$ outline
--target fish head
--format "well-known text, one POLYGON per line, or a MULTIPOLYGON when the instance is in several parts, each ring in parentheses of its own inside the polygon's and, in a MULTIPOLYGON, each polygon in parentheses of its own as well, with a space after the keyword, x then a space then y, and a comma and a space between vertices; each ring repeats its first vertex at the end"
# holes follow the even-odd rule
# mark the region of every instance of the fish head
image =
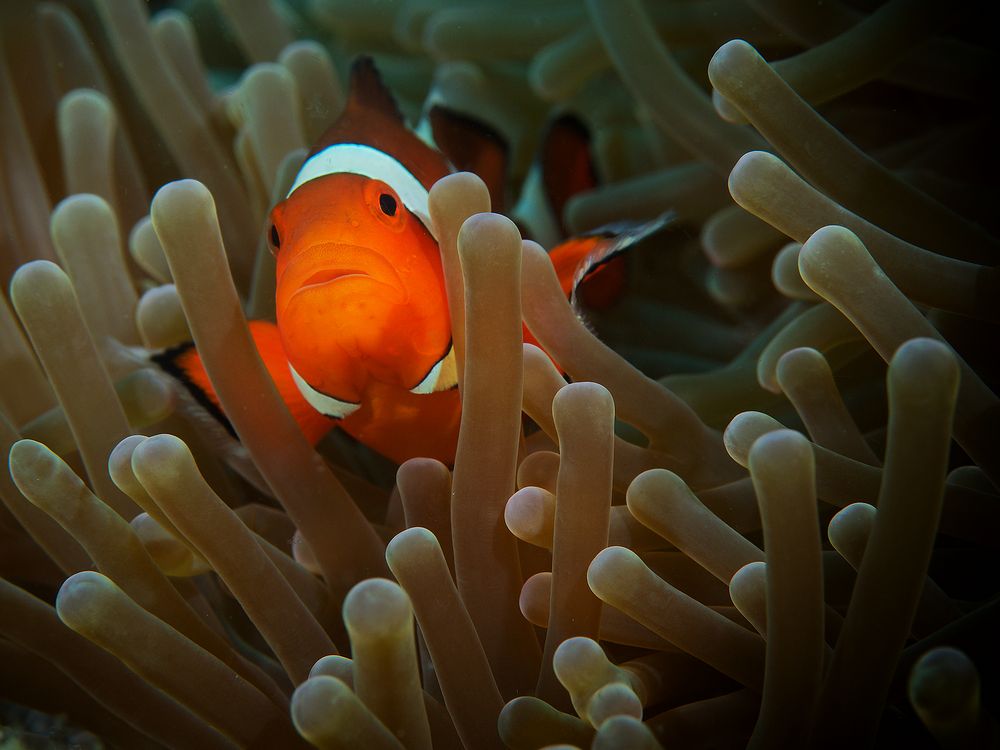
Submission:
POLYGON ((409 390, 416 388, 451 349, 451 328, 438 245, 428 229, 428 219, 416 213, 405 183, 391 186, 388 181, 353 172, 334 172, 300 183, 272 212, 267 238, 276 258, 276 317, 281 339, 293 372, 319 393, 351 405, 362 401, 372 381, 409 390))

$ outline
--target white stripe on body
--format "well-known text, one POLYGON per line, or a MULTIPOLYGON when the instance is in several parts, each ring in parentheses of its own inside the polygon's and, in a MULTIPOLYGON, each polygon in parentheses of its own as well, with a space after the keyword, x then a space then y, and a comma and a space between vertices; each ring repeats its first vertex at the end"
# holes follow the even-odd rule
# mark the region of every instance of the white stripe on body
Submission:
POLYGON ((322 393, 313 388, 300 376, 289 361, 288 366, 294 381, 299 390, 308 403, 320 413, 332 418, 341 419, 360 409, 360 404, 340 400, 322 393))
POLYGON ((421 382, 410 391, 419 395, 448 390, 457 385, 457 370, 453 345, 450 345, 447 354, 435 364, 421 382))
POLYGON ((327 175, 341 173, 357 174, 382 181, 394 190, 405 207, 418 218, 433 236, 428 206, 428 191, 404 165, 392 156, 367 145, 352 143, 339 143, 331 145, 309 158, 302 166, 289 192, 288 197, 304 183, 327 175))

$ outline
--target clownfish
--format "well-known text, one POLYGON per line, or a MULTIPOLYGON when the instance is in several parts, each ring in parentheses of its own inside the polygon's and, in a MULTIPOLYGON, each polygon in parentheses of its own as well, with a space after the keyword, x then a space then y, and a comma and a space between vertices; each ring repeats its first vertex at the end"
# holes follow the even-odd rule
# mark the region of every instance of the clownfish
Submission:
MULTIPOLYGON (((396 463, 421 455, 453 465, 460 417, 456 367, 442 265, 428 210, 428 191, 437 180, 456 170, 474 171, 488 184, 495 208, 502 200, 507 157, 502 139, 481 123, 438 106, 428 116, 438 151, 411 132, 369 58, 360 58, 352 67, 348 99, 344 111, 307 156, 285 198, 272 209, 265 233, 276 264, 276 322, 250 321, 249 327, 260 355, 282 397, 306 438, 315 443, 335 426, 396 463)), ((601 273, 615 282, 613 257, 665 223, 659 220, 632 231, 599 231, 569 240, 550 252, 564 291, 571 298, 584 280, 601 273)), ((550 133, 563 150, 562 169, 543 173, 558 207, 574 193, 596 186, 585 134, 569 120, 561 120, 550 133)), ((152 360, 182 383, 188 394, 235 437, 196 350, 190 342, 155 355, 152 360)))

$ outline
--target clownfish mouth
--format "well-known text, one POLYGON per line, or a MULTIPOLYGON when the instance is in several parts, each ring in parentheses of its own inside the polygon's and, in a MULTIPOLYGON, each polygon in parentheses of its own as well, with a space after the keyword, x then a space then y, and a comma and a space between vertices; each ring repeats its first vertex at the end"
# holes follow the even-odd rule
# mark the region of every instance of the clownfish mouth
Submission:
POLYGON ((382 255, 364 247, 339 243, 325 243, 312 246, 294 256, 278 276, 276 286, 276 301, 279 320, 293 300, 304 300, 328 294, 366 295, 382 304, 398 305, 407 303, 408 293, 392 263, 382 255))
POLYGON ((365 271, 357 269, 342 268, 340 269, 325 269, 312 274, 300 285, 299 291, 311 288, 321 287, 335 281, 346 278, 367 277, 371 275, 365 271))

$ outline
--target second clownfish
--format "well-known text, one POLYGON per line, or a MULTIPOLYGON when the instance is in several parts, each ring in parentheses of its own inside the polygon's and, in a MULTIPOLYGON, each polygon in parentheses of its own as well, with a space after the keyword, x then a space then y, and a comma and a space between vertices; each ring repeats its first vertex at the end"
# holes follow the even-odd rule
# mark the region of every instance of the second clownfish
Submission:
MULTIPOLYGON (((281 395, 308 440, 315 443, 335 426, 396 463, 421 455, 453 464, 460 418, 455 359, 440 254, 428 213, 428 190, 439 179, 456 169, 475 171, 486 181, 495 203, 500 199, 506 163, 503 143, 482 124, 440 108, 432 109, 429 117, 440 152, 424 143, 409 129, 369 58, 361 58, 352 67, 349 99, 343 113, 308 155, 285 199, 271 211, 267 240, 276 260, 276 322, 250 321, 250 329, 260 354, 281 395), (478 138, 478 147, 470 147, 470 138, 478 138)), ((564 291, 571 296, 581 283, 629 245, 660 226, 661 221, 627 233, 598 232, 564 242, 550 252, 564 291)), ((232 433, 196 350, 190 343, 165 351, 152 359, 182 382, 190 394, 232 433)), ((567 127, 570 158, 561 160, 564 197, 595 185, 584 136, 567 127)))

